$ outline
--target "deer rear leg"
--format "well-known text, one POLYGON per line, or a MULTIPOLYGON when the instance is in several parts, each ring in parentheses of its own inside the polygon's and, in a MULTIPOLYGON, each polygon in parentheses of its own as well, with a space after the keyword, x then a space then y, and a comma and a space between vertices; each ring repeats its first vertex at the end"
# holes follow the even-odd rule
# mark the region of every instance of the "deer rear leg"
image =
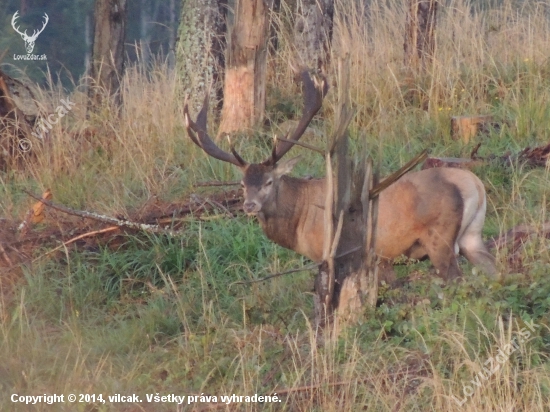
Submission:
POLYGON ((438 275, 445 280, 450 280, 458 278, 462 276, 462 273, 458 265, 455 252, 455 239, 446 239, 435 234, 433 230, 429 230, 428 232, 429 238, 424 242, 422 242, 427 252, 429 258, 437 272, 438 275))
POLYGON ((378 267, 379 271, 378 280, 379 278, 379 283, 384 282, 389 285, 393 286, 397 279, 393 265, 390 261, 384 259, 380 261, 378 267))
POLYGON ((430 259, 438 275, 445 280, 452 280, 461 277, 462 273, 460 269, 455 255, 452 249, 444 248, 444 250, 439 250, 432 254, 429 254, 430 259))

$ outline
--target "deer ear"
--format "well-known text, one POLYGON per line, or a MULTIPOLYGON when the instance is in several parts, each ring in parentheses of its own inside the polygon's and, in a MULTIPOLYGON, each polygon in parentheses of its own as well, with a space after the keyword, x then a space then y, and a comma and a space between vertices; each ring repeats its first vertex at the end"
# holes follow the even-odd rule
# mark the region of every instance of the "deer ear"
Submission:
POLYGON ((295 165, 297 164, 301 157, 302 156, 298 156, 281 163, 277 164, 274 169, 274 174, 278 177, 290 173, 295 165))

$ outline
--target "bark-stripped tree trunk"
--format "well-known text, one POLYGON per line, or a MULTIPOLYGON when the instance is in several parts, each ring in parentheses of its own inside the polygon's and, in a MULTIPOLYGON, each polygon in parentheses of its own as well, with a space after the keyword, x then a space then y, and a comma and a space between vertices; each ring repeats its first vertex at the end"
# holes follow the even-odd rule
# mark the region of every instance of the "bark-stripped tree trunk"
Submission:
POLYGON ((127 16, 127 0, 96 0, 94 16, 94 37, 90 75, 92 81, 88 88, 89 109, 93 109, 102 105, 106 97, 113 97, 115 105, 120 105, 122 100, 120 86, 120 81, 123 75, 125 56, 124 49, 126 20, 127 16))
POLYGON ((332 37, 334 6, 334 0, 298 0, 297 7, 296 18, 294 28, 294 42, 296 49, 296 55, 299 60, 301 65, 317 70, 323 70, 328 63, 330 56, 330 45, 332 37))
POLYGON ((269 24, 269 4, 263 0, 238 0, 236 5, 234 25, 231 30, 227 54, 227 65, 225 75, 224 96, 221 125, 218 133, 218 137, 225 133, 229 133, 251 129, 264 119, 267 59, 267 43, 269 24))
POLYGON ((226 27, 225 22, 226 0, 183 0, 176 50, 176 72, 180 81, 180 89, 183 97, 188 96, 189 104, 193 111, 198 112, 203 102, 205 95, 209 92, 211 101, 220 101, 221 95, 224 64, 225 34, 226 27))
POLYGON ((435 51, 435 36, 436 16, 438 0, 409 0, 409 4, 405 30, 404 53, 405 54, 404 61, 405 66, 416 72, 420 69, 426 69, 432 61, 435 51))

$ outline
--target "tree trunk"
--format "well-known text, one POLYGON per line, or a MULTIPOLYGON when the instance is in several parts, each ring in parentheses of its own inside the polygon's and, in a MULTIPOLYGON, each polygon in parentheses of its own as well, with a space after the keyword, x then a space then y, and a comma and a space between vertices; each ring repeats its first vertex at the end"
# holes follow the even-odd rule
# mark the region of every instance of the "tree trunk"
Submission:
POLYGON ((150 21, 156 21, 149 14, 150 10, 148 10, 147 5, 150 3, 145 0, 141 0, 140 9, 140 39, 141 59, 141 63, 142 67, 146 69, 148 65, 150 58, 150 41, 149 34, 148 25, 150 21))
POLYGON ((225 32, 225 23, 224 18, 227 2, 223 0, 183 0, 176 50, 176 71, 181 82, 180 87, 183 96, 189 98, 188 105, 196 112, 200 111, 205 95, 208 93, 211 100, 221 100, 222 78, 224 66, 225 32))
POLYGON ((332 37, 334 6, 334 0, 298 0, 297 6, 296 18, 294 28, 294 42, 296 49, 296 55, 302 66, 321 71, 327 66, 330 56, 330 45, 332 37))
MULTIPOLYGON (((84 59, 85 65, 85 72, 86 76, 90 76, 91 70, 91 63, 93 42, 92 37, 92 18, 90 13, 87 13, 85 17, 84 36, 84 41, 86 46, 84 59)), ((88 77, 86 77, 86 83, 88 86, 88 77)))
POLYGON ((323 262, 315 282, 315 311, 316 325, 321 331, 328 326, 337 336, 343 323, 355 322, 365 302, 373 306, 376 302, 378 290, 378 270, 374 247, 375 232, 377 217, 377 196, 373 201, 369 197, 370 190, 376 183, 376 179, 373 175, 370 160, 359 164, 351 162, 348 151, 348 135, 347 128, 354 115, 346 93, 349 88, 349 60, 341 60, 339 64, 339 100, 338 126, 327 150, 326 162, 327 170, 327 197, 325 203, 325 232, 323 262), (332 177, 331 152, 336 154, 336 169, 335 178, 332 177))
POLYGON ((404 53, 405 55, 404 62, 405 66, 410 68, 414 73, 421 69, 426 69, 433 58, 435 50, 435 36, 436 16, 438 0, 409 0, 409 5, 405 29, 404 53))
MULTIPOLYGON (((370 161, 362 164, 352 164, 349 158, 346 127, 351 118, 347 108, 339 119, 344 135, 336 136, 336 177, 333 185, 327 184, 327 196, 334 196, 332 211, 327 206, 329 199, 325 205, 325 212, 330 220, 325 224, 326 230, 324 261, 319 270, 315 283, 315 316, 317 329, 329 329, 337 336, 343 324, 355 323, 365 304, 375 305, 378 292, 378 266, 374 249, 375 245, 377 212, 377 197, 373 200, 369 199, 369 191, 376 183, 376 178, 373 174, 370 161)), ((326 162, 331 161, 328 155, 326 162)))
POLYGON ((101 106, 107 97, 112 97, 115 105, 119 106, 122 100, 120 86, 120 81, 123 75, 125 56, 124 49, 126 20, 127 16, 127 0, 96 0, 94 16, 95 20, 94 27, 94 38, 90 76, 92 80, 88 90, 89 106, 92 110, 101 106))
POLYGON ((36 103, 37 99, 35 94, 31 85, 15 79, 0 71, 0 170, 7 170, 22 167, 32 154, 33 145, 41 143, 35 138, 33 138, 33 129, 40 115, 40 109, 36 103))
POLYGON ((263 0, 238 0, 235 11, 235 22, 230 35, 230 43, 228 49, 224 88, 224 98, 221 123, 218 135, 251 129, 264 119, 267 59, 267 37, 269 25, 269 7, 263 0))

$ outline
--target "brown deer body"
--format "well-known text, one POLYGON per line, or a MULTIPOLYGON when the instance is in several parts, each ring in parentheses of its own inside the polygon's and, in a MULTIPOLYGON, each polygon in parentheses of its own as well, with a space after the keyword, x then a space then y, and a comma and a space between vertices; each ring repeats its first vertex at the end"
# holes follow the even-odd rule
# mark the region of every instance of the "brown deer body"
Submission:
MULTIPOLYGON (((435 168, 407 174, 380 193, 376 243, 376 254, 382 258, 390 260, 402 255, 417 259, 428 257, 441 277, 448 279, 462 275, 455 257, 459 252, 475 265, 492 275, 497 273, 494 259, 484 246, 481 236, 486 210, 486 197, 483 183, 470 171, 452 168, 435 168)), ((318 262, 322 260, 324 231, 325 179, 300 179, 287 176, 299 158, 277 163, 293 144, 281 144, 275 147, 271 158, 260 164, 247 164, 232 148, 232 154, 223 151, 216 146, 206 133, 206 105, 198 116, 197 125, 191 121, 186 108, 185 115, 187 129, 191 139, 211 156, 235 164, 243 171, 242 185, 245 198, 243 208, 246 213, 256 215, 266 236, 276 243, 318 262)), ((303 73, 306 106, 305 113, 291 139, 297 141, 321 105, 323 94, 313 83, 307 73, 303 73)))

